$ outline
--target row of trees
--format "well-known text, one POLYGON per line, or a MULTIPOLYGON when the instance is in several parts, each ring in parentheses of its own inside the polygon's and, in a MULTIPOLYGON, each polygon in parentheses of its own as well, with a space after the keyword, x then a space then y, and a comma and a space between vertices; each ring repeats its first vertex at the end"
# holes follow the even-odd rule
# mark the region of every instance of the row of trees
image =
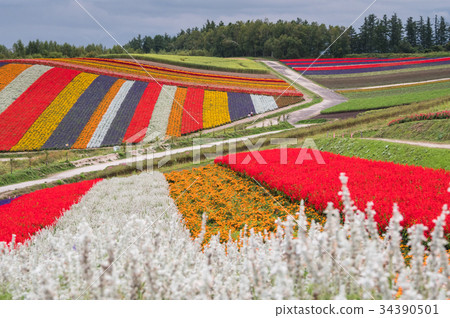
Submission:
MULTIPOLYGON (((292 21, 284 21, 280 20, 274 23, 267 20, 239 21, 225 25, 223 22, 216 23, 208 20, 202 28, 194 28, 180 31, 176 36, 163 35, 135 37, 125 45, 128 50, 135 53, 183 52, 194 55, 205 55, 225 57, 242 56, 271 56, 277 58, 316 57, 330 47, 325 56, 340 57, 348 54, 369 53, 406 53, 425 52, 450 50, 450 27, 443 17, 425 18, 421 17, 417 21, 410 17, 405 23, 395 14, 388 18, 385 14, 381 19, 372 14, 365 18, 363 23, 358 32, 352 27, 343 34, 345 27, 341 26, 328 26, 300 19, 292 21)), ((44 42, 37 40, 24 45, 21 41, 16 42, 10 50, 0 45, 0 58, 37 56, 48 57, 56 57, 95 56, 102 54, 118 54, 125 52, 118 46, 108 49, 101 45, 92 44, 85 47, 76 47, 67 43, 60 45, 54 42, 44 42)))
POLYGON ((397 52, 412 53, 416 52, 439 51, 450 48, 449 44, 450 38, 450 29, 444 17, 435 16, 433 24, 430 16, 426 20, 422 17, 416 21, 410 16, 404 25, 395 13, 389 20, 386 15, 380 19, 372 14, 365 18, 363 25, 361 26, 359 34, 353 34, 352 49, 352 53, 378 53, 397 52))
POLYGON ((49 58, 74 57, 92 57, 104 54, 120 54, 124 52, 120 46, 115 46, 112 48, 107 48, 100 44, 90 44, 86 46, 75 46, 67 43, 59 44, 53 41, 41 41, 39 40, 31 41, 26 45, 20 40, 16 41, 10 50, 3 45, 0 45, 0 59, 11 58, 27 58, 31 57, 38 58, 42 57, 49 58))
POLYGON ((278 58, 309 57, 316 57, 330 46, 327 55, 337 57, 341 57, 347 54, 368 53, 406 53, 425 52, 450 50, 450 28, 444 17, 434 16, 434 23, 430 17, 414 20, 411 16, 405 23, 395 14, 389 18, 385 14, 381 19, 372 14, 365 18, 363 23, 358 33, 352 26, 343 34, 345 27, 339 26, 328 26, 300 19, 293 21, 284 21, 280 20, 275 23, 264 20, 230 23, 226 25, 221 21, 218 25, 213 21, 208 21, 201 29, 197 28, 183 30, 174 37, 158 35, 154 37, 147 36, 134 38, 125 46, 130 50, 143 53, 158 52, 162 51, 171 52, 182 50, 200 54, 225 57, 240 56, 270 56, 278 58))

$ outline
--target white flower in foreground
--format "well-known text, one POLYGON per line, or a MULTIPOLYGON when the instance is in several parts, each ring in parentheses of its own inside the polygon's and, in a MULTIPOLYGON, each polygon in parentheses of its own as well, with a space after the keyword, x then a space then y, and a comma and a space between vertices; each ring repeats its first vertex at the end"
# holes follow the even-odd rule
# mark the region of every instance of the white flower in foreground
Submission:
POLYGON ((418 225, 409 230, 412 258, 411 267, 406 266, 400 252, 402 216, 396 207, 384 240, 375 234, 374 212, 370 203, 367 207, 367 218, 354 208, 343 176, 344 183, 341 193, 346 214, 345 226, 340 225, 340 212, 329 204, 326 210, 327 222, 322 230, 314 221, 307 230, 303 207, 295 220, 289 217, 285 222, 277 221, 277 232, 259 234, 245 228, 239 242, 219 243, 218 237, 213 237, 202 251, 203 235, 193 241, 168 193, 168 185, 162 174, 155 173, 101 181, 76 205, 62 217, 54 228, 45 229, 33 238, 29 246, 23 246, 11 251, 4 246, 0 250, 0 290, 6 289, 14 298, 37 299, 274 299, 333 299, 358 298, 394 299, 401 287, 401 299, 445 299, 449 297, 449 262, 444 235, 445 218, 449 213, 446 206, 432 231, 426 266, 423 261, 425 253, 422 243, 424 226, 418 225), (293 237, 299 228, 298 237, 293 237))

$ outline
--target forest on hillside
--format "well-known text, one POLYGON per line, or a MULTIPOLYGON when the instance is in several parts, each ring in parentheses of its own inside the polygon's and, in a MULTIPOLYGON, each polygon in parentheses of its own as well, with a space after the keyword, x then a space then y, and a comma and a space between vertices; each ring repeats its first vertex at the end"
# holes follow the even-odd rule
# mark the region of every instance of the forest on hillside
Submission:
MULTIPOLYGON (((343 34, 347 27, 321 24, 300 19, 289 21, 280 20, 276 22, 265 20, 239 21, 227 24, 208 21, 200 28, 196 27, 182 30, 175 36, 167 35, 144 36, 138 35, 123 46, 131 53, 167 53, 224 57, 250 56, 255 57, 298 58, 317 57, 329 47, 324 56, 333 57, 342 57, 349 54, 376 53, 421 53, 450 51, 450 26, 444 17, 423 18, 415 19, 411 16, 404 22, 394 13, 390 18, 386 15, 380 18, 373 14, 365 18, 358 31, 352 26, 343 34)), ((124 53, 119 45, 107 48, 101 44, 92 44, 85 46, 76 46, 65 43, 61 45, 53 41, 31 41, 26 45, 19 39, 10 49, 0 44, 0 58, 59 57, 90 57, 106 54, 119 54, 124 53)))

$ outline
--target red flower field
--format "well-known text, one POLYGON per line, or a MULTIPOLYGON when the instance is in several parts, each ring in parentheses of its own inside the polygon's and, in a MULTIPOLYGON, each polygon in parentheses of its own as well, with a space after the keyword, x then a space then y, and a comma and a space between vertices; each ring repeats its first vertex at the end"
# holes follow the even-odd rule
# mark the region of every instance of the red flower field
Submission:
POLYGON ((0 242, 11 242, 13 233, 16 235, 15 243, 22 243, 43 228, 53 225, 61 215, 73 205, 79 202, 82 196, 88 192, 94 184, 102 179, 95 179, 72 184, 63 185, 51 188, 36 191, 22 196, 12 201, 11 203, 0 206, 0 242))
MULTIPOLYGON (((348 185, 352 198, 359 209, 364 210, 368 201, 374 201, 374 208, 377 212, 376 219, 380 231, 385 231, 392 214, 393 203, 398 203, 400 211, 404 218, 402 225, 407 228, 417 223, 421 223, 427 226, 430 231, 434 225, 433 221, 441 213, 443 205, 450 203, 450 195, 447 191, 450 183, 450 172, 420 167, 402 165, 386 162, 373 161, 354 157, 347 157, 325 152, 317 152, 313 154, 311 150, 306 151, 308 156, 301 156, 306 152, 299 149, 287 149, 287 160, 281 160, 283 152, 278 149, 261 151, 257 154, 243 153, 216 158, 215 163, 227 165, 232 169, 245 174, 273 189, 281 191, 294 200, 304 199, 307 205, 320 211, 325 209, 328 202, 333 202, 337 206, 341 205, 338 193, 342 187, 339 178, 340 172, 345 172, 349 179, 348 185), (320 164, 320 159, 324 159, 324 164, 320 164)), ((450 233, 450 216, 447 220, 446 233, 450 233)))

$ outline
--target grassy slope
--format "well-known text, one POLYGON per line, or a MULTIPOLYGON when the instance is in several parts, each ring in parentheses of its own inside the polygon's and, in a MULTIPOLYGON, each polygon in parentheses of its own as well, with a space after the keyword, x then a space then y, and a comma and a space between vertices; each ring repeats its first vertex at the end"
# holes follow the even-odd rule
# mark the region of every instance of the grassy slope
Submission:
POLYGON ((350 99, 348 101, 322 111, 322 113, 332 113, 352 111, 376 109, 409 104, 433 99, 441 97, 450 96, 450 87, 448 83, 439 83, 435 84, 429 84, 411 87, 371 91, 367 92, 347 93, 343 94, 350 99))
POLYGON ((396 139, 407 140, 413 140, 422 141, 439 142, 450 143, 450 120, 444 119, 439 120, 434 120, 411 122, 403 123, 390 126, 366 133, 363 135, 378 138, 396 139))
POLYGON ((75 168, 75 166, 67 162, 59 162, 57 163, 53 163, 46 166, 35 167, 17 170, 16 170, 11 173, 0 175, 0 186, 2 186, 28 181, 41 179, 53 174, 68 170, 75 168))
POLYGON ((315 124, 324 123, 328 121, 328 120, 323 118, 320 118, 316 119, 311 119, 301 120, 296 123, 297 124, 315 124))
POLYGON ((436 149, 413 146, 401 144, 389 143, 373 140, 352 139, 344 138, 328 139, 320 139, 316 140, 316 144, 321 150, 348 156, 356 156, 361 158, 393 162, 395 163, 413 165, 439 169, 443 169, 450 170, 450 151, 443 149, 436 149))
MULTIPOLYGON (((211 70, 238 72, 247 73, 268 73, 267 68, 257 62, 244 58, 240 59, 198 56, 167 55, 157 54, 132 54, 133 57, 137 59, 170 64, 187 67, 211 70)), ((112 55, 102 55, 101 58, 130 58, 130 56, 126 54, 116 54, 112 55)))
POLYGON ((48 158, 45 151, 24 153, 0 153, 0 158, 13 158, 13 173, 11 173, 11 161, 0 161, 0 186, 44 178, 54 174, 74 168, 74 165, 69 162, 92 157, 113 153, 113 148, 102 148, 100 149, 72 150, 68 152, 65 150, 48 151, 48 158), (24 160, 15 160, 15 158, 27 158, 24 160))
POLYGON ((434 90, 447 89, 450 87, 450 82, 441 82, 439 83, 431 83, 412 86, 396 87, 390 87, 382 89, 369 90, 365 91, 366 90, 356 91, 343 92, 341 93, 350 99, 366 98, 385 97, 391 96, 402 95, 424 92, 429 92, 434 90))

